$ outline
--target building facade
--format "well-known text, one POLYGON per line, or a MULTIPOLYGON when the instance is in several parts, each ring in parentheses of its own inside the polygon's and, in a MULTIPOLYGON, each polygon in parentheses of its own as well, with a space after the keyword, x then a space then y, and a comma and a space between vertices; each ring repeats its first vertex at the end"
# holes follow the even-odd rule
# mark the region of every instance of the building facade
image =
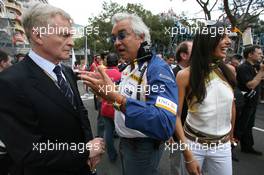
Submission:
POLYGON ((25 32, 22 26, 22 18, 21 18, 23 13, 29 6, 29 4, 35 2, 48 3, 48 1, 46 0, 0 0, 0 47, 1 49, 6 51, 7 52, 12 56, 17 55, 15 54, 21 53, 26 54, 29 50, 29 44, 25 35, 25 32))

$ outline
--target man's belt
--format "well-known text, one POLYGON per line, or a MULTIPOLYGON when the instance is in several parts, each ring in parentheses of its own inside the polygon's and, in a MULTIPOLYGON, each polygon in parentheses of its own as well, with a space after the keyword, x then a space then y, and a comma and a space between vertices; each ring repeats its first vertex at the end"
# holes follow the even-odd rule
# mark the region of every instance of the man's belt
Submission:
POLYGON ((220 144, 220 143, 222 144, 228 142, 230 139, 230 133, 225 134, 227 135, 219 136, 215 136, 203 133, 193 129, 192 127, 185 122, 184 128, 184 132, 186 137, 187 138, 192 141, 197 142, 201 144, 205 144, 211 146, 216 146, 220 144))

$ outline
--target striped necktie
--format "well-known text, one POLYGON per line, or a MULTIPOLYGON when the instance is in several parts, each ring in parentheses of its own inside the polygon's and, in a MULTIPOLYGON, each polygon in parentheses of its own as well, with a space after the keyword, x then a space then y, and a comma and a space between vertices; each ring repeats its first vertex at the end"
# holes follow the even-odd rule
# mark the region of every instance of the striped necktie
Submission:
POLYGON ((70 87, 70 86, 65 80, 62 75, 62 70, 60 66, 58 64, 53 70, 54 73, 56 74, 58 82, 58 86, 59 86, 61 91, 63 94, 73 106, 75 106, 74 99, 74 95, 70 87))

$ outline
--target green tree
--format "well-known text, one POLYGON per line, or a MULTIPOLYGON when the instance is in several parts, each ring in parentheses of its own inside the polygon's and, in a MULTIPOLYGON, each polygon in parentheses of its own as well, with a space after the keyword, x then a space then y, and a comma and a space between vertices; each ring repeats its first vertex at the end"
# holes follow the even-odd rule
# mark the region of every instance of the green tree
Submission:
MULTIPOLYGON (((141 17, 148 27, 149 27, 153 45, 161 45, 167 48, 170 42, 170 35, 165 35, 166 31, 166 27, 173 27, 173 21, 171 20, 161 19, 159 15, 154 15, 149 11, 143 8, 142 4, 134 4, 128 3, 126 7, 113 2, 103 2, 103 6, 102 10, 99 15, 88 19, 90 26, 94 27, 98 27, 99 31, 99 34, 93 32, 88 35, 88 46, 94 54, 95 50, 99 53, 105 50, 114 51, 113 45, 110 40, 111 32, 112 28, 111 19, 113 15, 119 12, 125 12, 134 13, 141 17)), ((84 38, 76 40, 75 47, 77 49, 84 47, 84 38)))
MULTIPOLYGON (((116 3, 110 2, 111 3, 103 2, 103 7, 101 12, 98 16, 92 17, 88 19, 89 25, 86 27, 89 27, 93 29, 97 28, 99 32, 93 32, 95 31, 90 32, 87 36, 88 43, 88 47, 92 51, 92 55, 93 54, 99 53, 105 50, 113 50, 113 47, 110 41, 111 31, 112 27, 111 22, 111 18, 114 14, 119 12, 124 11, 124 7, 116 3)), ((75 47, 76 49, 80 49, 84 47, 85 45, 85 41, 84 37, 75 41, 75 47)))

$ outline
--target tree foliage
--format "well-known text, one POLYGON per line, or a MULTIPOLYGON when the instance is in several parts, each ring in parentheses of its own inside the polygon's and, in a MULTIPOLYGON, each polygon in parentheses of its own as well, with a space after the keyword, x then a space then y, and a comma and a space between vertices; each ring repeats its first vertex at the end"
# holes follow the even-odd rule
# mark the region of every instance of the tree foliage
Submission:
MULTIPOLYGON (((111 19, 114 14, 121 12, 125 12, 134 13, 141 17, 145 23, 150 29, 152 44, 158 48, 162 45, 163 46, 168 47, 171 39, 169 35, 165 35, 165 31, 166 27, 170 27, 173 26, 173 21, 169 19, 163 19, 158 15, 154 15, 149 11, 143 8, 142 4, 133 4, 129 3, 125 6, 123 6, 114 2, 103 2, 103 6, 102 10, 98 16, 92 17, 88 19, 90 26, 99 28, 99 34, 95 33, 88 34, 88 47, 91 49, 92 53, 99 53, 105 50, 114 51, 113 45, 110 40, 111 32, 112 28, 111 19)), ((75 41, 75 49, 79 49, 83 48, 85 43, 84 38, 80 38, 75 41)))
MULTIPOLYGON (((242 33, 246 28, 250 27, 254 28, 258 28, 259 19, 259 15, 263 13, 264 13, 264 1, 262 0, 232 0, 231 2, 227 0, 224 0, 224 9, 229 20, 233 28, 238 28, 242 33)), ((234 51, 239 53, 241 40, 241 35, 238 35, 238 37, 235 42, 235 46, 234 51)))
POLYGON ((237 27, 242 31, 244 31, 248 26, 253 25, 257 23, 259 19, 259 15, 262 13, 264 13, 264 1, 262 0, 231 0, 233 1, 224 0, 224 9, 227 15, 227 16, 233 27, 237 27))

